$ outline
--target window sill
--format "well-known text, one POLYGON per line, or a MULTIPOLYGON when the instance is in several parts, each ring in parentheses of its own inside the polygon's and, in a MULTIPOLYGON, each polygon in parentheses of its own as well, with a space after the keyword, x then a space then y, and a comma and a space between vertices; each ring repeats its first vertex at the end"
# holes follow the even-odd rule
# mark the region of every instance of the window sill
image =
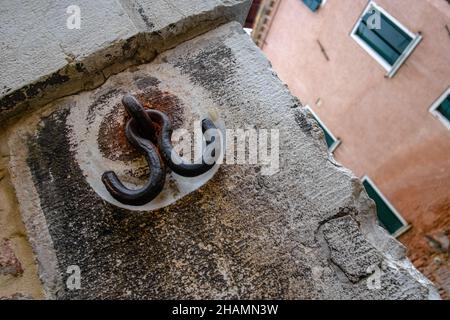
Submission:
POLYGON ((438 110, 440 106, 446 98, 446 97, 450 95, 450 86, 433 104, 430 108, 429 111, 434 117, 441 121, 444 126, 449 130, 450 130, 450 122, 448 118, 446 117, 438 110))
POLYGON ((339 139, 338 138, 334 144, 329 147, 329 151, 332 155, 336 150, 341 144, 343 142, 339 139))
POLYGON ((361 47, 382 66, 387 72, 385 75, 386 78, 392 78, 397 72, 400 68, 413 52, 423 38, 421 34, 417 34, 408 46, 403 53, 398 59, 394 65, 390 65, 369 46, 355 34, 352 33, 351 36, 357 43, 361 47))
POLYGON ((395 238, 398 238, 399 237, 411 229, 413 227, 409 224, 404 226, 398 230, 393 234, 391 235, 395 238))
POLYGON ((448 121, 446 117, 443 116, 440 112, 436 110, 431 110, 433 111, 430 111, 433 116, 442 122, 443 125, 449 130, 450 130, 450 121, 448 121))

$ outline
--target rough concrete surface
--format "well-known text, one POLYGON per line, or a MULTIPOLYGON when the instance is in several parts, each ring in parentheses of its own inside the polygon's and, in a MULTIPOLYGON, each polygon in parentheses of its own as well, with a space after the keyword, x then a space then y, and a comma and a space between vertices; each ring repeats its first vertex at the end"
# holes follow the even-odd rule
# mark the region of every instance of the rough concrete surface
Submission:
MULTIPOLYGON (((8 145, 10 149, 10 170, 26 227, 39 264, 39 273, 48 297, 61 299, 78 298, 160 299, 189 298, 370 299, 417 299, 438 298, 435 288, 405 257, 404 248, 377 225, 374 205, 369 199, 358 179, 334 161, 327 151, 322 131, 272 71, 270 65, 239 24, 232 22, 159 55, 151 64, 134 67, 112 77, 96 90, 61 99, 22 119, 8 129, 8 145), (199 103, 204 110, 213 109, 229 128, 279 129, 280 171, 272 176, 262 175, 260 165, 221 165, 217 173, 204 186, 163 209, 138 212, 119 208, 103 200, 88 181, 80 161, 87 161, 90 153, 79 153, 89 141, 75 139, 86 127, 101 128, 95 119, 104 112, 106 119, 124 92, 130 90, 151 107, 158 104, 158 97, 178 102, 173 105, 199 103), (81 272, 81 289, 71 291, 65 288, 69 265, 79 265, 81 272), (367 281, 373 268, 381 269, 380 289, 368 289, 367 281), (85 115, 86 105, 91 112, 91 117, 85 115)), ((118 128, 105 140, 98 136, 96 144, 103 145, 103 156, 119 167, 133 164, 128 144, 120 144, 121 134, 118 128)), ((121 121, 119 115, 110 116, 112 126, 121 121)))
POLYGON ((151 60, 159 53, 201 33, 208 31, 223 23, 234 20, 243 21, 251 3, 250 0, 101 0, 94 1, 82 0, 76 2, 80 9, 81 21, 80 29, 69 29, 66 24, 70 14, 66 12, 67 8, 75 3, 69 0, 55 1, 51 0, 39 1, 26 0, 19 3, 13 0, 2 1, 0 13, 1 26, 0 57, 0 67, 2 74, 0 81, 0 123, 21 112, 36 108, 55 99, 84 90, 98 87, 112 74, 119 72, 131 65, 151 60))

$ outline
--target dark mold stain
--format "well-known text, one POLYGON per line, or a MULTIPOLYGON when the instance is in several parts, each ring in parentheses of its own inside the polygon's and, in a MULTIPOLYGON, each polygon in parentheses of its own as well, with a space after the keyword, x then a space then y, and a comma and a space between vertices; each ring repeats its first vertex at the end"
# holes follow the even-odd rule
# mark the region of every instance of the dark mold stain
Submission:
POLYGON ((0 111, 5 111, 13 107, 17 104, 26 100, 26 96, 22 89, 13 92, 7 95, 1 99, 0 104, 0 111))
POLYGON ((78 63, 75 64, 75 67, 77 71, 81 73, 86 72, 87 72, 87 70, 84 66, 83 63, 78 62, 78 63))
POLYGON ((294 118, 296 122, 302 130, 304 132, 310 135, 313 128, 313 127, 310 121, 311 120, 308 120, 305 114, 297 109, 296 109, 294 113, 294 118))
POLYGON ((131 37, 127 39, 126 39, 123 45, 122 44, 122 48, 124 56, 129 56, 131 51, 133 48, 133 42, 134 42, 136 37, 131 37))
POLYGON ((32 97, 37 95, 49 86, 53 86, 61 84, 66 82, 70 80, 69 76, 65 75, 61 75, 60 73, 55 73, 50 76, 50 77, 43 81, 38 82, 29 86, 25 87, 25 90, 28 98, 32 97))
POLYGON ((44 91, 47 87, 52 86, 58 85, 69 81, 69 76, 61 74, 58 72, 51 74, 46 80, 36 82, 36 83, 25 86, 20 89, 13 92, 7 95, 0 100, 0 112, 6 111, 12 108, 16 105, 26 100, 34 97, 44 91))
POLYGON ((163 33, 159 30, 151 32, 151 35, 154 36, 161 36, 162 34, 163 33))
POLYGON ((2 91, 3 92, 0 94, 4 94, 9 92, 13 89, 6 87, 8 86, 3 86, 2 91))
POLYGON ((233 78, 236 72, 236 60, 231 49, 225 45, 214 43, 199 52, 196 52, 186 57, 184 56, 175 62, 175 66, 180 69, 183 74, 187 74, 193 82, 205 88, 213 94, 213 96, 223 96, 224 88, 228 87, 232 84, 229 83, 233 78))
POLYGON ((145 13, 145 10, 139 4, 135 4, 138 6, 137 11, 141 17, 148 29, 150 30, 154 28, 154 23, 151 22, 149 18, 145 13))
POLYGON ((135 79, 134 80, 137 87, 141 90, 142 90, 149 87, 155 87, 159 85, 160 83, 160 81, 156 78, 151 76, 148 76, 144 77, 139 77, 135 79))

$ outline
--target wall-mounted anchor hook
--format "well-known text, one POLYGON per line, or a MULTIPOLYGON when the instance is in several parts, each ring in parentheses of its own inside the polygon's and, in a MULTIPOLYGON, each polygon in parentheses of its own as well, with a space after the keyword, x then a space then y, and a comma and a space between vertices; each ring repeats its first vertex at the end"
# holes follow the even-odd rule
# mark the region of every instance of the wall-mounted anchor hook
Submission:
MULTIPOLYGON (((176 153, 172 145, 171 138, 173 131, 171 121, 167 115, 157 110, 147 110, 147 112, 153 121, 157 122, 161 127, 160 131, 157 135, 159 148, 162 156, 169 167, 176 173, 182 176, 189 177, 195 177, 207 172, 215 165, 215 161, 216 145, 212 145, 216 142, 214 135, 210 137, 206 137, 206 148, 202 153, 202 157, 201 161, 194 161, 194 163, 188 163, 176 153)), ((218 130, 212 121, 208 119, 202 119, 202 131, 204 135, 209 130, 218 130)))
POLYGON ((123 97, 122 102, 130 117, 126 125, 125 130, 127 139, 139 150, 144 153, 150 168, 150 174, 149 179, 145 185, 141 188, 136 190, 128 188, 121 182, 115 173, 111 171, 105 172, 102 176, 102 181, 108 191, 114 199, 124 204, 136 206, 144 205, 156 198, 163 188, 165 183, 166 170, 164 162, 176 173, 182 176, 189 177, 196 177, 208 171, 215 165, 216 147, 217 142, 214 134, 206 136, 207 131, 213 130, 218 130, 212 121, 208 119, 202 120, 202 131, 205 136, 206 143, 206 147, 202 154, 202 159, 191 164, 183 160, 175 151, 171 142, 171 138, 173 131, 171 122, 168 116, 164 113, 155 109, 146 110, 132 94, 127 94, 123 97), (160 129, 156 131, 154 122, 158 124, 160 129))
POLYGON ((115 173, 111 171, 105 172, 102 176, 102 181, 109 193, 118 201, 124 204, 136 206, 143 205, 153 200, 162 190, 164 186, 166 174, 165 166, 159 154, 157 147, 148 139, 143 138, 141 134, 151 137, 154 132, 154 128, 151 120, 147 122, 148 117, 144 109, 134 97, 130 95, 126 95, 122 101, 128 112, 132 118, 127 122, 125 130, 127 139, 139 150, 145 154, 150 170, 150 174, 149 179, 143 187, 136 190, 128 188, 121 182, 115 173))

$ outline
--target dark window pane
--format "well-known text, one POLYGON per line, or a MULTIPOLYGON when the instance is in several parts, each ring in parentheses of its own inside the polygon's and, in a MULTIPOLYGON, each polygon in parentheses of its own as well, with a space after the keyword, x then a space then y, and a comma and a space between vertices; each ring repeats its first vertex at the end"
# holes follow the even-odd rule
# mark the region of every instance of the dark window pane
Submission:
POLYGON ((378 32, 382 38, 400 54, 404 51, 413 39, 385 16, 381 14, 381 30, 375 30, 375 32, 378 32))
POLYGON ((441 104, 438 108, 437 110, 445 117, 450 121, 450 94, 441 104))
POLYGON ((385 60, 391 65, 392 65, 396 62, 400 55, 400 54, 391 47, 378 35, 367 27, 365 24, 361 23, 356 33, 359 37, 363 40, 385 60))
MULTIPOLYGON (((378 29, 375 28, 370 30, 377 34, 381 39, 395 51, 400 55, 407 47, 413 39, 406 33, 388 18, 384 15, 380 13, 380 28, 378 29)), ((369 17, 375 13, 369 11, 363 18, 363 24, 367 26, 369 17)))
POLYGON ((393 234, 397 231, 404 226, 400 220, 388 206, 381 197, 371 185, 368 181, 364 181, 363 184, 370 198, 375 201, 377 209, 377 213, 378 219, 380 224, 392 234, 393 234))
POLYGON ((392 66, 408 46, 413 39, 384 15, 380 13, 380 28, 368 28, 369 18, 376 13, 372 10, 365 14, 356 33, 364 41, 392 66))
POLYGON ((305 4, 306 5, 311 9, 311 11, 315 12, 320 6, 322 2, 322 0, 302 0, 305 4))

